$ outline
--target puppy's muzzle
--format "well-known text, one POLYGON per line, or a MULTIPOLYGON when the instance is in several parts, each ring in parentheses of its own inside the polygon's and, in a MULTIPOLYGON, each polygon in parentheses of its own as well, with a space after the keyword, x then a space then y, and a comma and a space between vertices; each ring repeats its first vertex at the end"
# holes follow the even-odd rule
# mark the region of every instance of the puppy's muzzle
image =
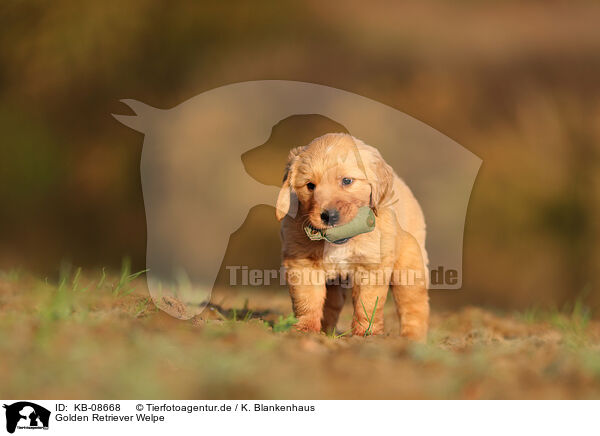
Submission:
POLYGON ((318 229, 313 227, 307 223, 304 227, 305 232, 309 239, 315 241, 325 239, 329 242, 334 243, 344 243, 349 239, 359 234, 370 232, 374 230, 376 222, 375 216, 371 208, 365 206, 360 208, 357 214, 353 220, 346 224, 325 229, 318 229))
POLYGON ((325 225, 335 225, 338 221, 339 223, 340 214, 338 210, 336 209, 326 209, 321 213, 320 217, 322 221, 325 225))

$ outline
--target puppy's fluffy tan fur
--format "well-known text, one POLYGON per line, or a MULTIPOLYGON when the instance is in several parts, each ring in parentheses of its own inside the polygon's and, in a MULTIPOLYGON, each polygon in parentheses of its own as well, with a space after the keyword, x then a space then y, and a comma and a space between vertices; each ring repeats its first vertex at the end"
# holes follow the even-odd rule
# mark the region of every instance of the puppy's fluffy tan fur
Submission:
POLYGON ((429 312, 427 285, 427 254, 425 250, 425 222, 421 208, 407 185, 398 177, 376 149, 347 134, 327 134, 314 140, 307 146, 295 148, 290 152, 283 183, 277 202, 277 218, 282 221, 282 255, 298 329, 302 331, 330 331, 334 329, 345 300, 345 287, 351 286, 354 311, 352 326, 353 334, 364 335, 369 327, 369 318, 373 318, 370 333, 383 334, 383 308, 390 285, 401 322, 401 335, 414 340, 424 341, 427 333, 429 312), (324 210, 339 210, 339 226, 351 221, 361 206, 370 206, 377 216, 375 231, 358 235, 341 244, 309 240, 303 226, 308 223, 317 228, 326 228, 321 216, 324 210))

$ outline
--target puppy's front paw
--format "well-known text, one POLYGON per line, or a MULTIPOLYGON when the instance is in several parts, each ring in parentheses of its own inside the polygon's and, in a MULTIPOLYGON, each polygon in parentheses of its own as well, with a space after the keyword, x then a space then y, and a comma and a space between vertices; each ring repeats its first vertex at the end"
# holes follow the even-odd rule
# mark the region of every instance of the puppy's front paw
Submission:
POLYGON ((320 332, 321 328, 321 320, 317 319, 305 317, 300 317, 298 322, 294 326, 297 331, 304 332, 320 332))
POLYGON ((425 343, 427 339, 427 325, 423 325, 421 326, 409 326, 403 327, 402 326, 400 336, 416 342, 425 343))
POLYGON ((355 336, 365 336, 366 330, 366 328, 360 325, 354 325, 352 329, 352 334, 355 336))
POLYGON ((380 335, 384 333, 382 326, 378 326, 372 325, 368 333, 367 332, 369 326, 355 323, 352 328, 352 334, 355 336, 363 336, 380 335))

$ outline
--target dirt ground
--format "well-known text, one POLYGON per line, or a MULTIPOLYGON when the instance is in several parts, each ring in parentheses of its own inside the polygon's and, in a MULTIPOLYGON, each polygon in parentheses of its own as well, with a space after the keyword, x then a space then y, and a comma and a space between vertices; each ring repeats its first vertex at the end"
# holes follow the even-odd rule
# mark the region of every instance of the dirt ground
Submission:
POLYGON ((140 398, 203 399, 528 399, 532 398, 577 399, 600 398, 600 326, 580 302, 563 311, 532 310, 520 313, 502 313, 469 306, 454 312, 442 312, 433 307, 428 344, 414 344, 397 337, 398 323, 391 303, 385 306, 387 335, 376 337, 353 337, 347 334, 352 312, 349 305, 342 312, 338 336, 294 333, 288 294, 245 290, 219 290, 213 294, 212 304, 202 315, 184 322, 159 311, 149 298, 144 280, 126 272, 120 276, 93 278, 97 274, 83 274, 78 270, 56 284, 14 271, 0 274, 0 397, 43 399, 136 399, 140 398))

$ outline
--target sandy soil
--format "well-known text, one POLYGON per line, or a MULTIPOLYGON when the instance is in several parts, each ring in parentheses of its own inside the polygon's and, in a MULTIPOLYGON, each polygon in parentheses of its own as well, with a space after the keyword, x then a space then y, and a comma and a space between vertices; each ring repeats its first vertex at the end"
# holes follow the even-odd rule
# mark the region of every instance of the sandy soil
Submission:
MULTIPOLYGON (((600 398, 600 327, 580 304, 566 312, 533 310, 523 313, 507 314, 469 306, 454 312, 433 311, 428 344, 413 344, 397 337, 398 323, 391 304, 385 307, 387 335, 375 337, 332 336, 294 333, 289 317, 291 308, 287 293, 221 290, 213 294, 213 305, 201 315, 187 321, 178 320, 157 309, 148 298, 144 282, 139 278, 128 287, 119 288, 117 278, 100 283, 80 278, 56 286, 35 278, 4 273, 0 278, 0 398, 132 398, 212 399, 241 398, 272 399, 465 399, 600 398)), ((351 307, 345 307, 338 329, 344 333, 350 325, 351 307)))

